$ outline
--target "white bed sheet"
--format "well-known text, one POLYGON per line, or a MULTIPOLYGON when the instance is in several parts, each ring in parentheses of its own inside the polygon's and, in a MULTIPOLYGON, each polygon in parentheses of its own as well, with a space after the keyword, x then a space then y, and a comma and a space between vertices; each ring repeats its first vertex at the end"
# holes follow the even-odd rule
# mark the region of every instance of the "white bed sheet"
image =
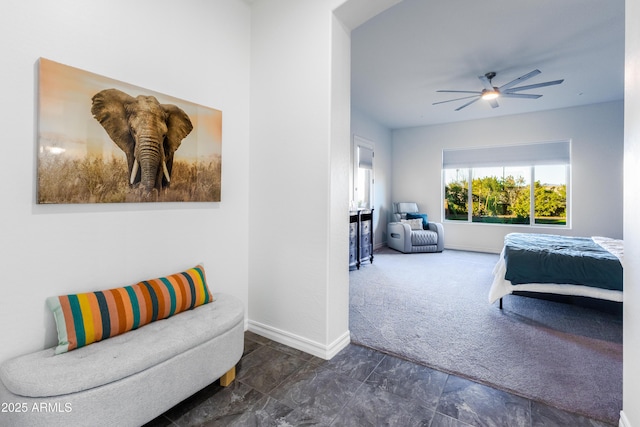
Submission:
MULTIPOLYGON (((568 295, 589 297, 618 302, 623 302, 623 292, 621 291, 604 289, 581 285, 569 284, 537 283, 532 283, 513 285, 510 281, 505 279, 506 268, 506 264, 504 260, 504 247, 499 259, 493 271, 494 279, 489 292, 489 302, 493 303, 503 297, 516 291, 521 291, 568 295)), ((619 258, 624 268, 623 255, 623 245, 622 240, 600 237, 593 237, 593 240, 619 258)))

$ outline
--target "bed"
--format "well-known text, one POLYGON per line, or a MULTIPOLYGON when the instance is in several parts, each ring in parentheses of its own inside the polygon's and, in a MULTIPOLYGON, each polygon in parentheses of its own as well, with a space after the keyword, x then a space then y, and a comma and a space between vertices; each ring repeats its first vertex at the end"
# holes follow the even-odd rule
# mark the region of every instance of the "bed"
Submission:
POLYGON ((499 300, 502 309, 502 297, 515 292, 528 292, 587 297, 617 302, 623 302, 623 240, 601 237, 573 237, 547 234, 511 233, 505 236, 504 246, 493 272, 494 278, 489 294, 489 303, 499 300))

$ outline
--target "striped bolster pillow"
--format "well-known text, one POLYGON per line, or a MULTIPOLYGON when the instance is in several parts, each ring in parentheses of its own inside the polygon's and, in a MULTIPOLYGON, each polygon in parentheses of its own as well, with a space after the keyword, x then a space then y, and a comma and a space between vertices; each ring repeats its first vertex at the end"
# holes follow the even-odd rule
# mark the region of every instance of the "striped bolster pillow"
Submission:
POLYGON ((186 271, 168 276, 140 282, 134 285, 102 291, 51 297, 46 300, 47 305, 54 315, 58 334, 58 345, 55 350, 56 354, 67 352, 138 328, 154 321, 164 319, 181 312, 214 301, 207 285, 203 265, 199 265, 186 271))

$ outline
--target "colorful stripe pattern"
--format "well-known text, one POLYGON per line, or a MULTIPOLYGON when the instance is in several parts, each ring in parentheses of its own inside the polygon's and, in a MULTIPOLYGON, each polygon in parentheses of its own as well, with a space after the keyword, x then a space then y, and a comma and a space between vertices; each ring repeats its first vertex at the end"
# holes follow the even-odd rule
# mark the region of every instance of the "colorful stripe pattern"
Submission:
POLYGON ((213 301, 213 298, 208 288, 203 266, 199 265, 186 271, 168 276, 144 281, 130 286, 94 292, 53 297, 47 298, 47 304, 53 313, 56 321, 59 342, 55 352, 59 354, 133 330, 157 320, 165 319, 173 315, 213 301))

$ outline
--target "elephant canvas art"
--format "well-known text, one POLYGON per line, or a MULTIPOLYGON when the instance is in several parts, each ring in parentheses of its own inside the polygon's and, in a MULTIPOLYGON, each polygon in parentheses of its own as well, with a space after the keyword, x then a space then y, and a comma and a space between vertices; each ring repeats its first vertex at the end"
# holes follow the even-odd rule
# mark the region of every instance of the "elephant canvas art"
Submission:
POLYGON ((75 203, 168 202, 219 202, 221 193, 222 111, 206 107, 48 60, 40 57, 38 71, 38 169, 37 202, 41 204, 75 203))
POLYGON ((173 104, 160 104, 154 96, 139 95, 135 98, 117 89, 105 89, 93 96, 91 111, 95 119, 99 121, 115 144, 125 153, 127 159, 129 182, 131 186, 139 185, 146 195, 150 194, 154 189, 159 191, 170 184, 174 153, 179 147, 182 141, 193 129, 192 122, 183 110, 173 104))

